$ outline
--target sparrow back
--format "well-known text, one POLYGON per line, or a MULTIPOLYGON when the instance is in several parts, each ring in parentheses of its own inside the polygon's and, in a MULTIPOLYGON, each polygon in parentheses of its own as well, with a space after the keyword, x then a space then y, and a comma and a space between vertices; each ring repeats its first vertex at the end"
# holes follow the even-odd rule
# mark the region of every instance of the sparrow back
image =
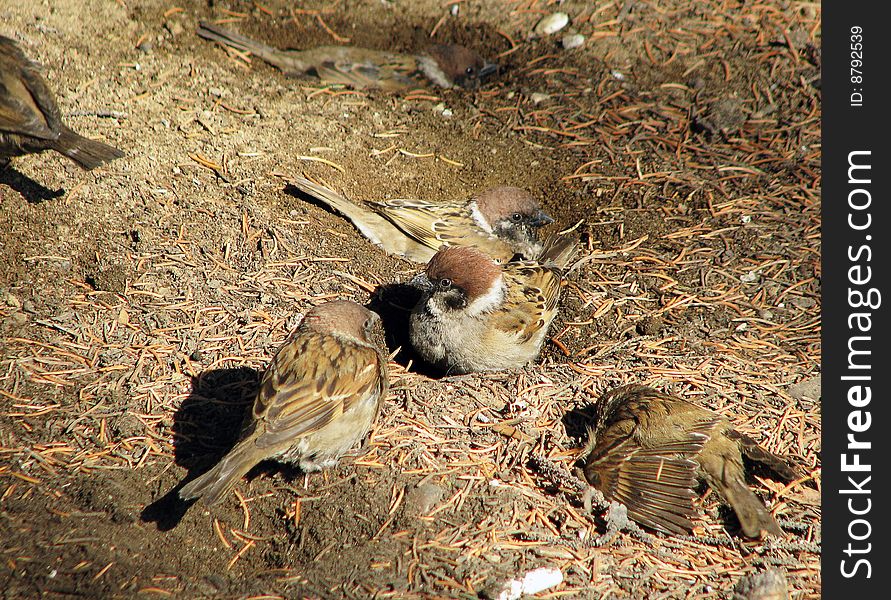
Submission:
POLYGON ((472 89, 478 87, 481 81, 497 72, 497 65, 485 62, 475 51, 456 45, 437 45, 418 55, 398 53, 351 46, 322 46, 301 50, 281 50, 218 26, 210 22, 201 20, 197 32, 200 37, 255 55, 279 69, 288 77, 311 73, 327 83, 342 84, 357 89, 381 89, 387 91, 406 91, 425 83, 447 88, 457 85, 472 89))
POLYGON ((12 157, 49 150, 54 150, 73 160, 84 169, 90 170, 106 162, 125 156, 122 151, 112 146, 83 137, 64 124, 54 96, 47 86, 36 64, 29 59, 14 40, 0 35, 0 163, 12 157))
POLYGON ((350 301, 332 301, 311 309, 279 350, 264 373, 251 411, 239 441, 213 468, 180 489, 179 497, 186 500, 202 498, 206 505, 214 504, 260 461, 270 459, 296 464, 305 472, 317 471, 334 465, 370 430, 388 390, 387 367, 381 352, 369 338, 369 330, 380 318, 374 313, 350 301))

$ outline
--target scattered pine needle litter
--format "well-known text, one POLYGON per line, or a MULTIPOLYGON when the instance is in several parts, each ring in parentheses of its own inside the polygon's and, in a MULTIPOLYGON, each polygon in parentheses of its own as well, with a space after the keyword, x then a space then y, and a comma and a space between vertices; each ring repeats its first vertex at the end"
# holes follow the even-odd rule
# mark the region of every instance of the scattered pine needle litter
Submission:
MULTIPOLYGON (((559 569, 564 578, 545 597, 725 597, 742 576, 775 567, 785 572, 793 598, 818 598, 820 579, 820 401, 793 389, 820 376, 820 98, 812 83, 819 74, 819 6, 747 5, 750 15, 728 14, 717 0, 697 0, 695 11, 640 3, 596 3, 571 16, 587 45, 572 52, 526 36, 549 3, 502 0, 480 8, 480 22, 491 22, 486 51, 521 66, 476 93, 420 91, 402 99, 282 78, 272 71, 240 70, 187 56, 194 49, 184 37, 169 50, 189 67, 130 63, 123 76, 140 82, 124 98, 214 112, 214 133, 165 131, 198 167, 177 178, 163 155, 148 179, 132 185, 116 163, 82 185, 43 168, 53 186, 71 190, 65 202, 11 203, 3 216, 22 233, 22 244, 3 256, 12 271, 0 302, 0 489, 3 564, 43 585, 97 595, 293 597, 465 597, 538 568, 559 569), (260 174, 282 171, 295 156, 316 180, 329 168, 355 175, 342 183, 349 190, 447 194, 490 183, 530 184, 583 242, 541 361, 515 373, 434 379, 404 351, 391 362, 392 391, 363 455, 308 479, 269 465, 250 473, 218 507, 192 506, 175 527, 163 530, 143 520, 142 511, 229 447, 260 374, 305 309, 338 296, 368 303, 380 282, 406 281, 415 267, 381 255, 347 226, 330 235, 335 217, 293 200, 260 174), (757 473, 752 484, 790 535, 784 541, 750 542, 738 537, 714 493, 701 496, 694 534, 674 538, 611 527, 604 511, 586 512, 573 473, 585 435, 587 407, 602 391, 627 382, 649 383, 726 415, 737 428, 798 463, 806 477, 786 485, 757 473), (327 129, 268 126, 296 109, 315 114, 327 129), (467 123, 422 113, 441 95, 467 123), (221 588, 205 588, 192 563, 214 573, 221 588), (331 147, 336 161, 300 154, 315 146, 331 147), (223 159, 256 147, 256 165, 223 159), (60 223, 79 231, 67 237, 53 229, 60 223), (239 182, 224 187, 215 178, 224 174, 239 182), (204 98, 210 85, 229 95, 204 98), (141 82, 162 73, 163 87, 141 82), (143 188, 169 192, 146 200, 143 188)), ((295 10, 287 26, 333 39, 348 21, 337 3, 313 13, 295 10)), ((215 11, 258 27, 288 13, 275 2, 250 14, 215 11)), ((420 29, 443 39, 459 31, 438 7, 420 29)), ((121 127, 108 136, 144 151, 152 146, 121 127)), ((113 96, 84 98, 113 108, 113 96)), ((71 91, 82 85, 57 70, 71 91)), ((391 302, 397 318, 407 307, 391 302)))
POLYGON ((299 160, 317 162, 328 165, 344 174, 346 169, 340 165, 334 162, 324 158, 320 157, 310 156, 305 156, 302 155, 294 157, 294 159, 299 160))

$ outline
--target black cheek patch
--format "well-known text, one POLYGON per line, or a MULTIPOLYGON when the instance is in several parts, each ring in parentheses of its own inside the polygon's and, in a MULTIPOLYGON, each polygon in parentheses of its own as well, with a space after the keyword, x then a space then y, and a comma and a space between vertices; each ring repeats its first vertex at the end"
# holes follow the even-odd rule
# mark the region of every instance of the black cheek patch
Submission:
POLYGON ((445 306, 452 310, 459 310, 465 308, 467 305, 466 296, 461 290, 449 290, 448 292, 444 292, 443 297, 445 306))
POLYGON ((474 77, 469 77, 465 75, 461 75, 454 78, 454 83, 459 86, 466 89, 475 89, 479 87, 480 83, 478 79, 474 77))
POLYGON ((517 240, 523 235, 520 227, 508 220, 500 220, 493 228, 493 232, 500 237, 513 240, 517 240))

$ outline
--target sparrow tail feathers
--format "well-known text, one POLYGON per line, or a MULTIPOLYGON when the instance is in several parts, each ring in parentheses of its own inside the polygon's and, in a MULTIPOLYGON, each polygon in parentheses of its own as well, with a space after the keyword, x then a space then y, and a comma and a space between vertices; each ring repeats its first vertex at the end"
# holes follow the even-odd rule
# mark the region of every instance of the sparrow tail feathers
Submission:
POLYGON ((244 52, 249 52, 272 65, 280 69, 287 74, 305 72, 309 67, 294 57, 293 53, 287 53, 247 37, 202 20, 199 24, 197 34, 201 37, 209 40, 218 42, 244 52))
POLYGON ((335 191, 304 178, 297 177, 287 180, 293 185, 306 194, 323 203, 330 208, 346 216, 360 231, 368 239, 379 246, 384 244, 383 233, 393 232, 387 237, 397 239, 404 236, 391 222, 379 215, 352 202, 335 191))
POLYGON ((110 145, 81 136, 65 126, 62 126, 61 134, 58 139, 53 142, 52 148, 73 160, 85 170, 90 170, 112 160, 124 156, 124 152, 110 145))
POLYGON ((207 506, 215 504, 258 462, 251 455, 252 449, 250 445, 242 443, 237 445, 213 468, 181 488, 178 494, 181 499, 188 500, 201 498, 207 506))
POLYGON ((776 520, 768 511, 761 501, 743 482, 731 478, 717 483, 718 490, 732 507, 740 522, 743 533, 750 538, 760 538, 763 532, 766 532, 783 537, 783 532, 776 520))

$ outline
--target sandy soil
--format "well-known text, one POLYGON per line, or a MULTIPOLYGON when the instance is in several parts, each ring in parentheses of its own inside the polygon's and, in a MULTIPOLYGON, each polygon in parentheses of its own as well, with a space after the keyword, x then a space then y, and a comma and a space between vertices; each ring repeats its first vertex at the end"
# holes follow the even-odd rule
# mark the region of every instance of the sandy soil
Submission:
POLYGON ((819 598, 820 13, 818 4, 801 2, 551 2, 531 0, 380 2, 197 1, 57 0, 0 4, 0 33, 16 38, 44 70, 71 127, 124 149, 128 156, 89 173, 52 153, 15 159, 0 182, 0 597, 468 598, 492 592, 500 583, 539 567, 559 568, 565 580, 542 597, 729 598, 740 578, 774 568, 786 576, 791 598, 819 598), (447 379, 431 378, 404 347, 391 362, 392 390, 367 455, 311 478, 274 464, 257 467, 219 507, 185 507, 173 497, 180 484, 203 471, 231 445, 262 368, 305 309, 334 296, 376 302, 392 314, 385 337, 392 352, 404 341, 402 299, 373 292, 381 285, 410 278, 419 267, 383 254, 341 218, 288 192, 281 174, 308 174, 359 200, 391 197, 461 198, 503 182, 529 188, 557 220, 551 231, 575 227, 583 239, 583 261, 566 284, 562 307, 540 362, 518 372, 447 379), (553 475, 576 464, 590 404, 604 390, 631 381, 650 383, 725 414, 742 430, 799 464, 808 477, 789 486, 758 473, 751 481, 789 533, 786 541, 747 542, 719 497, 703 492, 696 535, 679 538, 608 530, 602 513, 587 514, 573 482, 553 475), (353 44, 411 52, 434 40, 466 43, 506 66, 502 78, 476 92, 432 90, 401 95, 327 88, 311 78, 288 78, 255 58, 248 63, 193 34, 201 18, 215 19, 276 46, 302 48, 349 38, 353 44), (552 37, 529 37, 540 16, 556 10, 570 14, 571 26, 552 37), (570 29, 586 36, 582 48, 563 49, 559 39, 570 29))

